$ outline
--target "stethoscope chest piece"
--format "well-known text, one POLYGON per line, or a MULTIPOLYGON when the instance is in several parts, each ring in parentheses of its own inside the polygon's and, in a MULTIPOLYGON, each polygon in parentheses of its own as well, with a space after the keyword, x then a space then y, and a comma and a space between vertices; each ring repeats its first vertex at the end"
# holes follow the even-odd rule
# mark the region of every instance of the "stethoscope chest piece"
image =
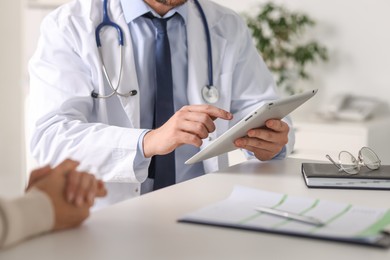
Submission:
POLYGON ((219 98, 219 92, 217 88, 213 86, 204 86, 202 89, 202 96, 205 101, 210 104, 214 104, 214 103, 218 102, 219 98))

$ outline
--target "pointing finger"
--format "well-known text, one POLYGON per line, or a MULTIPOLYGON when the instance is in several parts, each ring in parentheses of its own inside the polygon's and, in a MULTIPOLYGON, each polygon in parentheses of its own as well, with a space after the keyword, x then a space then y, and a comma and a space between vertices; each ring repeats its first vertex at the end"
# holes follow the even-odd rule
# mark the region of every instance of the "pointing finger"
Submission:
POLYGON ((233 118, 233 115, 229 112, 225 110, 221 109, 211 105, 192 105, 190 106, 186 106, 181 109, 183 109, 187 111, 194 112, 206 113, 207 114, 214 120, 217 118, 226 119, 224 120, 229 120, 233 118))

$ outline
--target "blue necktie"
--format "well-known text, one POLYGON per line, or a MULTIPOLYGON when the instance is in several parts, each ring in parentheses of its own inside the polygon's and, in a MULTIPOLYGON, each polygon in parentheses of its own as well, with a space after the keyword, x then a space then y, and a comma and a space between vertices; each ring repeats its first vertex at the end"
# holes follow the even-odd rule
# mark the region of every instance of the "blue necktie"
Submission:
MULTIPOLYGON (((154 116, 153 129, 157 128, 163 125, 174 113, 172 71, 170 46, 167 31, 167 21, 171 18, 163 19, 155 17, 151 13, 144 15, 149 18, 152 19, 153 23, 157 30, 155 49, 156 77, 156 88, 154 112, 154 116)), ((154 185, 153 189, 155 190, 175 184, 175 155, 174 151, 166 155, 157 155, 152 158, 149 168, 149 177, 154 179, 154 185)))

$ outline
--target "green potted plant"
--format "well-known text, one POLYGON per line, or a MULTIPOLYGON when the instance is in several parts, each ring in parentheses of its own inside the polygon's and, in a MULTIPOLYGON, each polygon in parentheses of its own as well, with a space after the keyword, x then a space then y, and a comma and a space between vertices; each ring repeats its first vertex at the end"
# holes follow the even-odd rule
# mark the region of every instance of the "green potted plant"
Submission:
POLYGON ((304 41, 304 34, 307 28, 315 25, 315 21, 307 15, 303 13, 291 11, 283 6, 268 1, 267 3, 260 5, 260 11, 253 16, 245 15, 248 25, 251 30, 257 48, 269 68, 274 75, 277 84, 285 93, 292 94, 296 92, 295 84, 299 79, 308 80, 310 76, 307 70, 307 65, 321 61, 326 61, 328 57, 327 49, 323 46, 314 40, 304 41))

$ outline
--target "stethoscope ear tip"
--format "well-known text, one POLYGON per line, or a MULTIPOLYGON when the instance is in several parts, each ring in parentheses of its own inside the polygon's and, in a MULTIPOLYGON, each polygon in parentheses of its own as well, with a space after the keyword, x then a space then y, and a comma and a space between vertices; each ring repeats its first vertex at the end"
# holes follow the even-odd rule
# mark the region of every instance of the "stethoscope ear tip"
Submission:
POLYGON ((94 91, 91 92, 91 97, 94 98, 99 98, 99 94, 94 91))

